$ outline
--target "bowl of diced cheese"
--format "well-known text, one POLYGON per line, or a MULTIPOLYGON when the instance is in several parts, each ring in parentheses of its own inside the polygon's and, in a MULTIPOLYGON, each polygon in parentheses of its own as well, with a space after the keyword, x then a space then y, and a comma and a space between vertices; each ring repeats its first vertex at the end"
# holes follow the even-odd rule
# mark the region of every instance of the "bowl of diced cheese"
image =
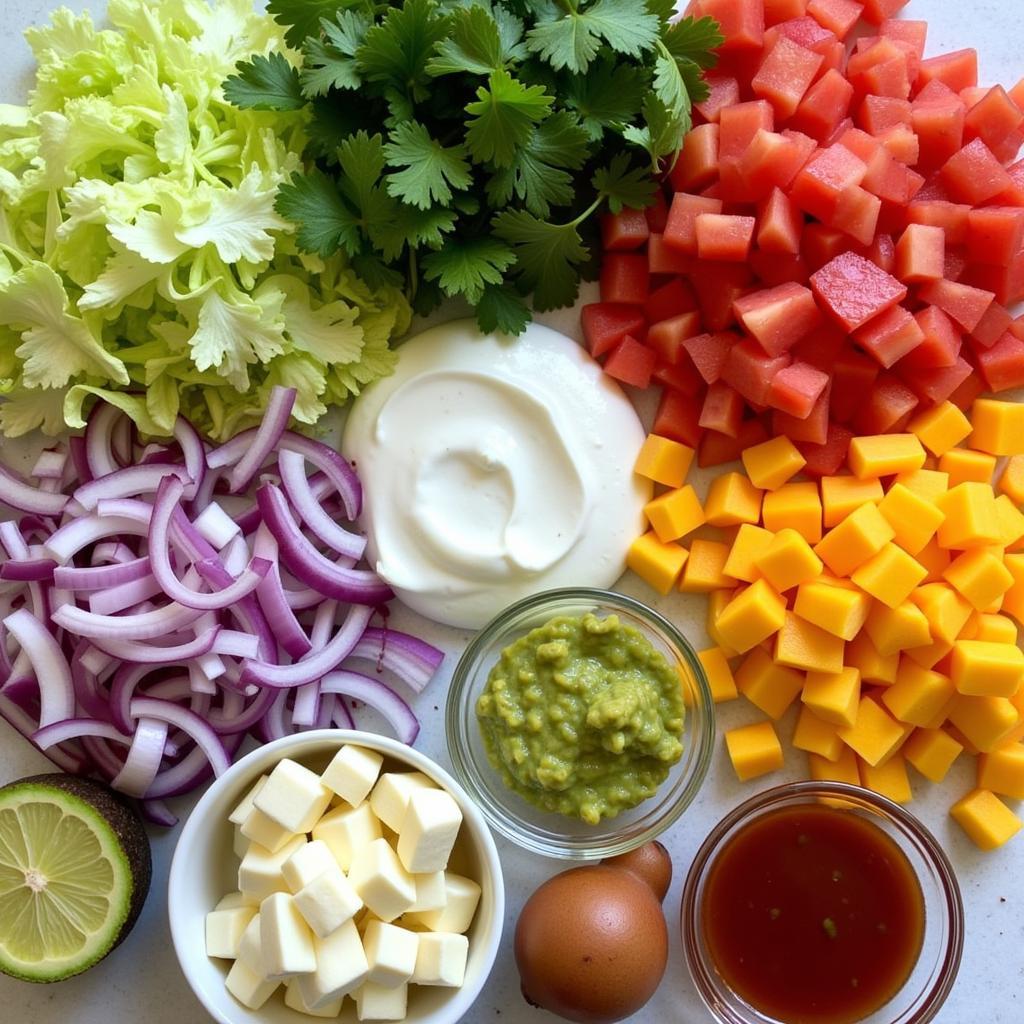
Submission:
POLYGON ((248 754, 211 785, 185 823, 171 865, 168 900, 173 943, 184 974, 203 1006, 220 1024, 300 1024, 314 1017, 344 1021, 406 1021, 412 1024, 454 1024, 463 1017, 483 987, 496 956, 504 919, 504 889, 497 849, 481 813, 449 773, 418 751, 386 737, 350 730, 319 730, 282 738, 248 754))

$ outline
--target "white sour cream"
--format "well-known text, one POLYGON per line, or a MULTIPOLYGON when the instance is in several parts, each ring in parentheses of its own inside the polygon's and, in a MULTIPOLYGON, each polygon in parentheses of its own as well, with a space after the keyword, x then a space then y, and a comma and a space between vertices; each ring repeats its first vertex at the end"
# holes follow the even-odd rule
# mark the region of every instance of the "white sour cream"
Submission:
POLYGON ((406 604, 424 616, 453 626, 478 628, 514 600, 558 586, 611 586, 624 570, 626 551, 643 527, 642 505, 651 497, 647 486, 631 472, 646 433, 626 396, 577 343, 550 329, 533 323, 519 338, 480 334, 473 321, 461 320, 430 329, 401 346, 396 373, 370 386, 352 407, 341 444, 345 457, 354 463, 364 486, 364 520, 370 561, 406 604))

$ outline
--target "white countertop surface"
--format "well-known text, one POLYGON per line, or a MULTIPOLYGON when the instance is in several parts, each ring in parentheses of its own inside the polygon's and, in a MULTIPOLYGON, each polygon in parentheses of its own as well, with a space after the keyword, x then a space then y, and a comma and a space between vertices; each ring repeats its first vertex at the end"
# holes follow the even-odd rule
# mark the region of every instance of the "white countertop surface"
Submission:
MULTIPOLYGON (((1024 1015, 1024 837, 989 855, 980 854, 946 815, 949 805, 972 786, 974 761, 964 757, 941 788, 914 777, 915 801, 909 807, 934 831, 956 866, 966 908, 966 945, 959 981, 937 1019, 940 1024, 1018 1024, 1024 1015)), ((209 1019, 181 976, 171 945, 166 912, 166 882, 177 831, 151 830, 154 865, 152 889, 138 925, 123 945, 92 971, 57 985, 37 986, 0 976, 0 1020, 14 1024, 118 1024, 141 1021, 147 1024, 205 1024, 209 1019)), ((669 963, 662 985, 650 1003, 630 1020, 650 1024, 707 1021, 709 1016, 693 989, 684 963, 678 935, 679 900, 685 872, 701 840, 726 811, 760 788, 804 776, 804 756, 788 750, 786 770, 743 787, 737 783, 719 744, 704 791, 676 826, 662 838, 674 858, 675 874, 665 905, 671 938, 669 963)), ((903 15, 931 20, 928 54, 971 46, 979 50, 982 83, 1011 85, 1024 74, 1020 0, 912 0, 903 15)), ((542 880, 567 865, 529 855, 499 840, 506 881, 508 915, 502 947, 488 985, 464 1020, 468 1024, 554 1024, 556 1017, 528 1006, 521 997, 511 948, 516 916, 525 899, 542 880)), ((448 656, 439 676, 415 704, 424 726, 416 746, 449 767, 442 714, 447 681, 470 634, 429 625, 397 606, 394 625, 413 630, 445 649, 448 656)), ((43 19, 59 0, 0 0, 0 101, 21 101, 30 81, 31 57, 19 31, 43 19)), ((50 768, 50 764, 0 721, 0 784, 50 768)), ((678 594, 656 602, 659 609, 680 624, 698 648, 705 645, 703 600, 678 594)), ((757 711, 742 700, 718 707, 724 728, 757 719, 757 711)), ((567 312, 542 319, 569 334, 577 334, 575 316, 567 312)), ((26 446, 0 440, 0 452, 5 460, 20 461, 26 446)), ((63 0, 73 10, 88 8, 102 18, 102 0, 63 0)), ((649 601, 653 593, 628 577, 621 586, 624 591, 649 601)), ((792 712, 780 725, 787 739, 794 724, 792 712)), ((186 799, 174 803, 183 818, 192 804, 186 799)))

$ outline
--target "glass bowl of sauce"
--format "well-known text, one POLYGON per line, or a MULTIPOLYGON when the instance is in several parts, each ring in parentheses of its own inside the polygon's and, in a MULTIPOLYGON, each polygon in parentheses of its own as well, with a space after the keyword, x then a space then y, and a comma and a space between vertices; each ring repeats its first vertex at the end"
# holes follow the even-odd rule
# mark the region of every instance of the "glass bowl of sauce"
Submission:
POLYGON ((727 1024, 921 1024, 934 1019, 952 987, 961 962, 964 927, 962 900, 952 867, 930 831, 901 807, 870 791, 842 783, 804 782, 777 787, 744 802, 719 823, 698 851, 685 884, 682 905, 682 939, 694 985, 716 1021, 727 1024))

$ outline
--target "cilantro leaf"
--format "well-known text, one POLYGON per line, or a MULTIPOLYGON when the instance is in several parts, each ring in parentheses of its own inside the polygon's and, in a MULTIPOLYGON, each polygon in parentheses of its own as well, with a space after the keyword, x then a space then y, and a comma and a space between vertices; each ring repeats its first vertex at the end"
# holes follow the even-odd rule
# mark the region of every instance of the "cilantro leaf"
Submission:
POLYGON ((456 9, 451 16, 451 36, 438 44, 436 56, 427 62, 426 69, 430 75, 437 77, 449 74, 465 72, 482 76, 504 67, 507 58, 498 23, 490 12, 480 5, 475 5, 456 9))
POLYGON ((718 22, 709 17, 703 17, 698 20, 688 16, 670 26, 664 38, 664 45, 676 60, 690 60, 704 70, 715 67, 717 60, 716 50, 724 41, 718 22))
POLYGON ((600 49, 600 38, 591 31, 581 12, 573 11, 564 16, 542 22, 528 32, 526 36, 527 47, 547 62, 556 70, 566 68, 575 73, 585 72, 600 49))
POLYGON ((470 303, 476 304, 482 296, 486 284, 496 285, 502 283, 504 271, 515 263, 516 258, 510 247, 497 239, 484 236, 469 240, 449 239, 439 251, 427 255, 423 260, 424 275, 428 281, 436 281, 447 296, 464 295, 470 303))
POLYGON ((236 107, 247 109, 284 111, 298 110, 306 105, 300 83, 299 73, 281 53, 273 52, 267 56, 255 55, 250 61, 239 63, 236 67, 236 74, 226 80, 223 87, 225 98, 236 107))
POLYGON ((639 111, 648 85, 643 74, 636 67, 608 59, 597 62, 587 75, 575 77, 569 83, 565 103, 580 114, 583 126, 592 140, 600 140, 606 127, 618 127, 633 120, 639 111))
POLYGON ((657 172, 661 157, 675 154, 681 145, 684 136, 689 127, 690 120, 688 111, 681 113, 672 112, 657 94, 652 92, 645 99, 643 105, 644 126, 628 125, 623 132, 624 137, 647 151, 651 159, 652 172, 657 172))
POLYGON ((311 98, 325 95, 331 88, 356 90, 362 85, 355 59, 355 55, 372 22, 365 15, 352 11, 341 11, 334 22, 324 20, 322 26, 326 40, 313 35, 307 39, 304 48, 304 65, 300 77, 304 94, 311 98))
POLYGON ((319 35, 321 19, 331 18, 339 11, 350 6, 349 0, 269 0, 267 10, 279 24, 286 26, 285 39, 288 44, 297 49, 302 47, 306 38, 319 35))
POLYGON ((434 203, 448 204, 454 191, 467 188, 472 180, 465 147, 461 145, 447 147, 432 138, 426 127, 414 120, 402 124, 391 133, 391 140, 384 148, 388 164, 406 168, 388 175, 387 191, 390 195, 422 209, 427 209, 434 203))
POLYGON ((427 97, 430 80, 425 66, 437 43, 444 39, 448 31, 448 19, 438 13, 432 0, 406 0, 401 7, 391 7, 381 22, 370 28, 357 52, 358 66, 367 80, 387 84, 420 102, 427 97))
POLYGON ((477 162, 493 161, 497 166, 508 166, 513 162, 517 148, 527 144, 533 125, 543 120, 552 106, 553 98, 540 86, 525 86, 503 69, 490 74, 487 87, 480 86, 476 92, 478 99, 466 105, 465 111, 471 115, 467 123, 466 140, 470 153, 477 162))
POLYGON ((303 251, 316 253, 326 259, 341 247, 351 254, 359 253, 361 247, 358 228, 359 222, 340 194, 334 182, 315 167, 307 174, 294 176, 291 181, 280 187, 276 203, 277 212, 298 225, 297 242, 303 251))
POLYGON ((511 244, 517 258, 517 277, 524 289, 533 292, 533 306, 540 312, 572 304, 577 295, 579 278, 578 265, 588 258, 589 252, 582 243, 575 222, 560 225, 551 223, 522 210, 506 211, 497 214, 492 221, 492 228, 497 236, 511 244))
POLYGON ((379 248, 386 259, 393 260, 401 256, 405 246, 438 249, 444 244, 445 235, 453 230, 457 221, 457 211, 437 206, 424 210, 401 203, 385 195, 392 206, 387 218, 370 220, 368 226, 371 239, 375 246, 379 248))
POLYGON ((628 154, 618 153, 613 157, 608 166, 597 170, 592 179, 592 185, 599 194, 607 199, 611 213, 618 214, 624 206, 637 209, 650 205, 653 199, 657 186, 646 167, 631 166, 628 154))
POLYGON ((386 165, 383 140, 380 134, 369 135, 366 131, 360 131, 345 139, 338 148, 338 162, 345 176, 343 180, 343 189, 353 203, 362 209, 370 205, 379 180, 386 165))
POLYGON ((523 331, 532 318, 529 308, 522 301, 510 288, 488 284, 477 302, 477 318, 481 330, 488 333, 496 331, 507 335, 518 335, 523 331))

